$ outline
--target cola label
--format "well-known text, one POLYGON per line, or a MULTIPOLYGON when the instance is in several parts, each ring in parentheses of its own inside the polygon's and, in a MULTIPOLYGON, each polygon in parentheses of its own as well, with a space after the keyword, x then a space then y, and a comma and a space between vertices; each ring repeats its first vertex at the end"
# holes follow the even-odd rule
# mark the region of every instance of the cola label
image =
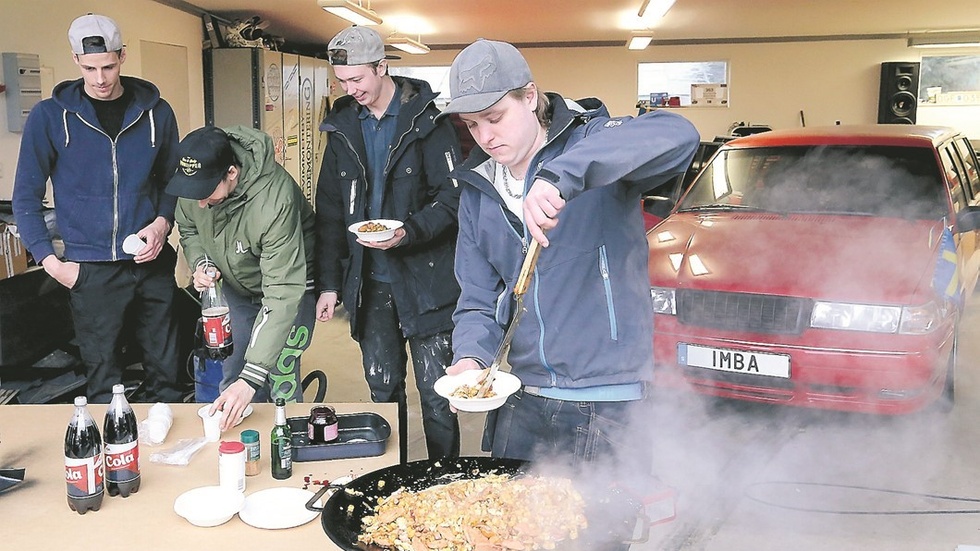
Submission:
POLYGON ((202 312, 204 337, 206 346, 210 348, 221 348, 226 347, 232 344, 232 339, 229 309, 226 307, 219 307, 215 308, 208 308, 202 312))
POLYGON ((139 450, 137 441, 121 444, 105 444, 105 477, 108 481, 116 483, 123 483, 133 480, 139 476, 139 450))
POLYGON ((101 452, 93 457, 77 459, 65 456, 65 475, 67 487, 68 496, 81 498, 102 493, 104 488, 103 473, 103 458, 101 452))

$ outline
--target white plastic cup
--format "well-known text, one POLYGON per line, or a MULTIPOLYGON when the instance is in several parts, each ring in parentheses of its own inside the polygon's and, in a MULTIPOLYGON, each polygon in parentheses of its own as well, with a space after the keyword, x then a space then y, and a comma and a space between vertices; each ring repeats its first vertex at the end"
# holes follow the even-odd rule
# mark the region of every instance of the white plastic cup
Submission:
POLYGON ((161 402, 157 402, 148 409, 148 417, 155 418, 162 418, 168 420, 168 428, 172 425, 173 417, 173 413, 171 408, 168 404, 161 402))
POLYGON ((143 425, 147 432, 145 436, 147 440, 150 444, 157 445, 165 441, 171 425, 167 419, 160 417, 150 417, 145 420, 143 425))
POLYGON ((146 245, 145 241, 135 234, 131 234, 126 237, 122 245, 123 250, 126 254, 135 255, 139 253, 146 245))
POLYGON ((207 442, 217 442, 220 438, 220 424, 223 412, 220 410, 216 411, 213 415, 209 415, 208 411, 212 406, 212 404, 207 404, 199 409, 199 416, 202 418, 204 430, 204 435, 207 442))

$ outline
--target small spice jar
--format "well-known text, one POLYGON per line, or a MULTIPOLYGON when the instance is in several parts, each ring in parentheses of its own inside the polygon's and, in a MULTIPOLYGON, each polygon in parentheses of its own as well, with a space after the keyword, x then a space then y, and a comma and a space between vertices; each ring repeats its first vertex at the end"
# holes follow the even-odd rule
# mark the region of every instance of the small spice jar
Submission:
POLYGON ((259 462, 260 456, 260 444, 258 431, 249 429, 241 432, 240 439, 245 448, 245 476, 253 476, 259 474, 260 470, 259 462))
POLYGON ((219 486, 226 487, 242 492, 245 490, 245 447, 243 443, 238 441, 222 441, 219 446, 219 486))
POLYGON ((311 410, 308 422, 308 438, 311 444, 321 444, 330 442, 338 438, 338 419, 334 408, 330 406, 314 406, 311 410))

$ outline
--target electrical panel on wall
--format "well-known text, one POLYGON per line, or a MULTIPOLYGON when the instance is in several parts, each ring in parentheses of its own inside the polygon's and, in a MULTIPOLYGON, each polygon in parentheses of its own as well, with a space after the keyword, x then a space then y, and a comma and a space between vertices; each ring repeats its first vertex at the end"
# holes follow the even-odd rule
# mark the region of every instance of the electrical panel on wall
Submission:
POLYGON ((28 54, 6 52, 2 54, 3 70, 3 81, 7 88, 7 106, 8 132, 22 132, 29 112, 42 99, 41 84, 41 72, 39 56, 35 54, 28 54))

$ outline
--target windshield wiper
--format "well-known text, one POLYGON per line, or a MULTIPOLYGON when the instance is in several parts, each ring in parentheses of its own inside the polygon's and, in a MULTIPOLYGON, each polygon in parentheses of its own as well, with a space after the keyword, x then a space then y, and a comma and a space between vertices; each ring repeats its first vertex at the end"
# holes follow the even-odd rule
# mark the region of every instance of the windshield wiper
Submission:
POLYGON ((677 209, 680 212, 724 211, 730 211, 741 210, 755 212, 771 212, 781 214, 781 213, 755 206, 736 204, 710 204, 706 205, 701 205, 677 209))

